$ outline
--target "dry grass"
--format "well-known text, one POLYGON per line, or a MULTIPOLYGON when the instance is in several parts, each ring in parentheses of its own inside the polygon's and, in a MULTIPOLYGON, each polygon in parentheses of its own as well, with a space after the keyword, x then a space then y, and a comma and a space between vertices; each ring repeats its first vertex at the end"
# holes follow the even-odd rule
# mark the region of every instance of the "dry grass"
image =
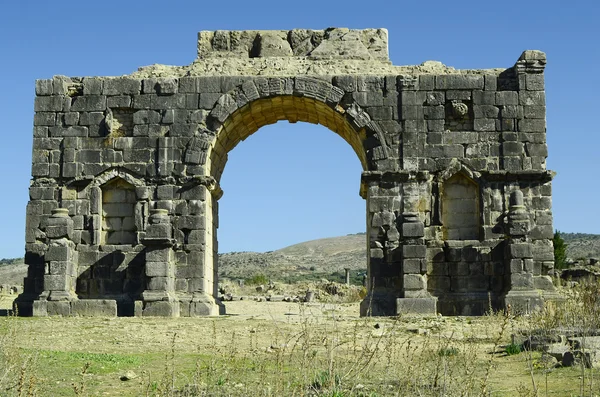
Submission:
POLYGON ((570 293, 578 297, 535 316, 515 318, 498 312, 477 318, 455 317, 437 317, 359 318, 357 304, 314 304, 229 302, 228 311, 234 314, 217 318, 173 319, 149 318, 0 318, 0 396, 226 396, 588 396, 600 393, 597 370, 583 367, 547 369, 541 353, 532 351, 506 355, 505 346, 511 342, 511 334, 524 330, 533 333, 568 325, 591 331, 597 326, 595 295, 598 286, 588 285, 570 293), (126 372, 131 380, 120 380, 126 372))

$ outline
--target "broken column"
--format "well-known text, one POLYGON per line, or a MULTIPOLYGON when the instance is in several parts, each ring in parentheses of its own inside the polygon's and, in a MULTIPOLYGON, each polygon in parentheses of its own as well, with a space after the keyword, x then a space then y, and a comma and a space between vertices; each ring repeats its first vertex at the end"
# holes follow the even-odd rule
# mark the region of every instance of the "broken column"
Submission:
POLYGON ((505 280, 506 292, 504 299, 504 306, 514 313, 525 314, 543 307, 543 301, 539 293, 534 289, 533 272, 534 263, 532 245, 529 237, 530 227, 529 215, 524 204, 522 190, 516 190, 510 193, 509 203, 508 222, 506 226, 506 232, 507 236, 504 255, 506 272, 505 280))
POLYGON ((146 235, 142 242, 145 246, 146 258, 145 272, 146 278, 146 290, 142 293, 143 305, 143 316, 178 317, 180 313, 178 301, 175 297, 174 257, 173 248, 172 227, 168 211, 163 209, 154 209, 150 211, 149 224, 146 230, 146 235))

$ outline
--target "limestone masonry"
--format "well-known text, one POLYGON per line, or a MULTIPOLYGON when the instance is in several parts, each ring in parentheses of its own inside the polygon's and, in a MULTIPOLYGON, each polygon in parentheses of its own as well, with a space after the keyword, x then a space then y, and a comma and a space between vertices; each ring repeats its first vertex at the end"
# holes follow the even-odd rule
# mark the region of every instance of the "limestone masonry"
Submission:
POLYGON ((217 243, 219 183, 230 149, 262 127, 280 121, 318 123, 340 135, 353 149, 363 165, 359 194, 366 200, 368 259, 368 294, 361 306, 361 315, 393 315, 400 313, 482 314, 488 307, 501 308, 509 304, 516 311, 531 311, 556 294, 549 273, 553 269, 551 172, 545 169, 547 156, 544 83, 545 53, 526 50, 509 69, 457 70, 432 61, 416 66, 392 66, 389 60, 386 29, 329 29, 321 30, 201 32, 198 36, 198 59, 186 67, 153 65, 123 77, 63 77, 36 81, 32 177, 27 213, 26 256, 28 275, 16 304, 21 315, 198 316, 223 314, 225 308, 217 298, 217 243))

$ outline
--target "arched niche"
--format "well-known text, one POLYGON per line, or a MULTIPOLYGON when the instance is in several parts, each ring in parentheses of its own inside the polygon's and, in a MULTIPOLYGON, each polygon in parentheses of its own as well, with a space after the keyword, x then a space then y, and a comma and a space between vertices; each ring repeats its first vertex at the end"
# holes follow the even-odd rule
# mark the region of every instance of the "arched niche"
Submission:
POLYGON ((475 181, 460 171, 444 181, 442 185, 441 196, 441 206, 442 232, 444 240, 480 240, 480 221, 481 217, 480 212, 479 186, 475 181))
POLYGON ((102 219, 100 237, 100 245, 132 245, 137 242, 135 212, 135 208, 137 200, 134 186, 120 177, 116 177, 108 182, 101 186, 102 196, 102 219))

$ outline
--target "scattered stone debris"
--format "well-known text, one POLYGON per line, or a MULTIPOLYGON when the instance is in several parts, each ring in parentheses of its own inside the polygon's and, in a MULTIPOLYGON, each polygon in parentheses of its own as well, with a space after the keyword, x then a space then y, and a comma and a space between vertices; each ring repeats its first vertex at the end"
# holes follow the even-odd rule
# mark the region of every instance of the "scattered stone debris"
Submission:
POLYGON ((135 379, 139 376, 134 372, 130 370, 124 374, 120 376, 120 380, 123 381, 127 381, 135 379))
MULTIPOLYGON (((588 368, 600 368, 600 330, 589 330, 585 332, 575 330, 561 329, 552 331, 535 331, 526 336, 523 334, 513 334, 512 339, 514 344, 520 344, 524 350, 533 350, 540 351, 544 353, 542 357, 549 356, 556 359, 556 366, 568 367, 582 363, 588 368)), ((546 362, 547 365, 551 360, 546 362)))

